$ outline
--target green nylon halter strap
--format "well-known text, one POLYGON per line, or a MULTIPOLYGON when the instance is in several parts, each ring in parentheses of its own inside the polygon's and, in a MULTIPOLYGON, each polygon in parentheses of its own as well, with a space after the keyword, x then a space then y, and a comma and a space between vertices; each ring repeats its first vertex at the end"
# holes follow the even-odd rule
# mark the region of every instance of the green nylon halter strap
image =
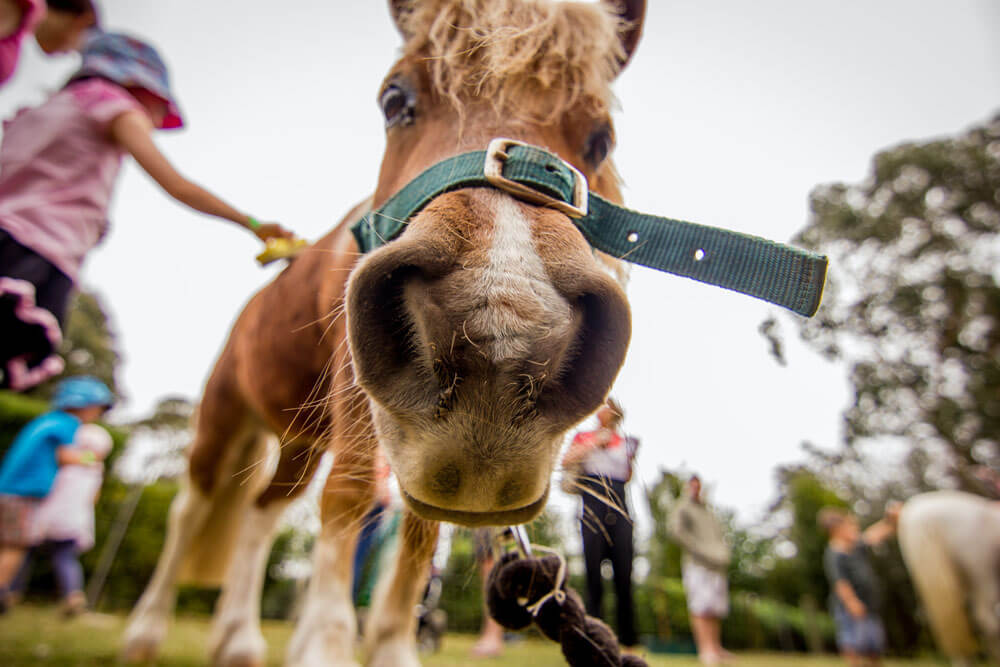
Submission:
POLYGON ((672 219, 639 213, 613 203, 592 192, 580 191, 582 176, 560 158, 540 148, 498 139, 488 150, 467 153, 442 161, 424 171, 380 208, 365 215, 351 228, 362 252, 368 252, 398 237, 409 220, 439 194, 458 189, 478 186, 497 187, 529 201, 564 209, 593 248, 622 260, 740 292, 786 308, 804 316, 813 316, 820 304, 826 275, 827 257, 745 234, 672 219), (572 211, 575 205, 587 213, 581 217, 572 211))

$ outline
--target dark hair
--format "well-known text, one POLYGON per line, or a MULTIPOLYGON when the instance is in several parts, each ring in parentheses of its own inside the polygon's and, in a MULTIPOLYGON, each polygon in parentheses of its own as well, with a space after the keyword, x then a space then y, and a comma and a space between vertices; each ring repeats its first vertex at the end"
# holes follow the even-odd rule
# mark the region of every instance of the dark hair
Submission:
POLYGON ((98 10, 93 0, 45 0, 49 9, 70 13, 78 16, 90 13, 94 15, 95 25, 97 24, 98 10))

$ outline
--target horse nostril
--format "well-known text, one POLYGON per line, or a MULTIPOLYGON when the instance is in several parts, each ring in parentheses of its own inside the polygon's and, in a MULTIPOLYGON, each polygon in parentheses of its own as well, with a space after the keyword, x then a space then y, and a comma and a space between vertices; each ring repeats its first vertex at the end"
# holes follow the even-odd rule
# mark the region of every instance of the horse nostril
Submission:
POLYGON ((457 495, 461 485, 461 473, 457 465, 450 463, 443 466, 432 476, 430 484, 431 491, 438 497, 449 498, 457 495))
POLYGON ((498 491, 497 498, 497 502, 500 507, 508 507, 519 503, 526 492, 525 485, 525 481, 519 476, 514 476, 507 479, 498 491))

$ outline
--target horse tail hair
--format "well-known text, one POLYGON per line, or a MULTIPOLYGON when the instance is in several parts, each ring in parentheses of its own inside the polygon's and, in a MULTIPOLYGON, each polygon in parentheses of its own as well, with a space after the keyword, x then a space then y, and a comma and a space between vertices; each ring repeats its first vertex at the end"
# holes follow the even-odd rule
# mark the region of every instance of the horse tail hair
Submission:
POLYGON ((219 465, 216 485, 208 499, 210 506, 208 514, 186 550, 178 574, 178 582, 187 584, 211 588, 222 586, 233 555, 244 515, 256 498, 267 488, 276 466, 279 453, 277 439, 271 434, 261 432, 252 434, 237 446, 236 442, 219 465))
POLYGON ((953 660, 975 656, 978 647, 968 610, 961 573, 949 552, 937 523, 938 519, 932 511, 933 507, 917 498, 904 505, 898 524, 898 539, 904 560, 922 604, 934 637, 940 649, 953 660))

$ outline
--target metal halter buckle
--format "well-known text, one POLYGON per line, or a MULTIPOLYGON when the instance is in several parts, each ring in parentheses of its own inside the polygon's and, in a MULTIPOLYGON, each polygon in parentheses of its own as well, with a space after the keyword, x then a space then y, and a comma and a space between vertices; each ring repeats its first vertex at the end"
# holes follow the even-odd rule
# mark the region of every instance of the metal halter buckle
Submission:
POLYGON ((504 177, 503 172, 503 164, 509 157, 507 150, 514 146, 534 147, 529 144, 508 138, 494 138, 488 146, 484 166, 484 176, 490 184, 523 200, 555 209, 572 218, 584 218, 588 212, 588 197, 589 187, 586 177, 578 170, 567 162, 560 160, 565 167, 569 169, 574 176, 574 184, 573 203, 568 203, 526 185, 504 177))

